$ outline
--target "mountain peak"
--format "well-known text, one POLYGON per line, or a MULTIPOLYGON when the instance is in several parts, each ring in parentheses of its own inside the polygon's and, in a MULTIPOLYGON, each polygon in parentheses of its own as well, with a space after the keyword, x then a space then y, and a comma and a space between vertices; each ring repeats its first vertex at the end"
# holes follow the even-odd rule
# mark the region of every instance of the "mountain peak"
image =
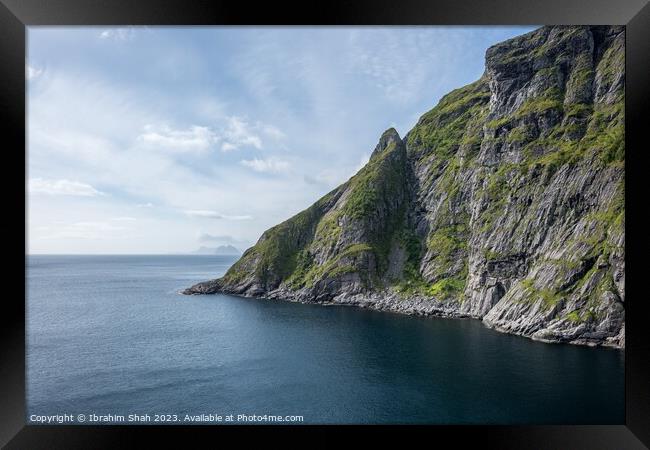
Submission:
POLYGON ((235 247, 231 245, 220 245, 216 247, 210 247, 202 246, 198 249, 193 252, 193 254, 212 255, 235 256, 241 255, 241 251, 235 247))
POLYGON ((396 145, 402 142, 400 137, 398 133, 395 128, 392 127, 383 132, 377 145, 372 153, 371 158, 377 154, 381 153, 392 144, 396 145))

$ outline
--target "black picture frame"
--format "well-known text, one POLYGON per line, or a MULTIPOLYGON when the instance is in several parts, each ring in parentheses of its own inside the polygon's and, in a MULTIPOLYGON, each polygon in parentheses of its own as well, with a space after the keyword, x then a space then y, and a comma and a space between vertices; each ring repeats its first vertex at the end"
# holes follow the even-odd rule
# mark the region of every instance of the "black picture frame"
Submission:
POLYGON ((645 188, 643 156, 644 128, 650 103, 650 5, 648 0, 555 0, 542 2, 534 0, 451 0, 437 1, 415 0, 375 0, 304 2, 300 5, 274 2, 200 1, 176 0, 0 0, 0 115, 3 126, 3 182, 5 213, 1 225, 4 236, 4 282, 0 331, 2 349, 0 353, 0 443, 8 448, 113 448, 154 439, 168 443, 175 439, 221 439, 237 432, 239 439, 270 433, 282 433, 284 438, 318 437, 320 443, 339 440, 341 432, 360 429, 383 435, 387 430, 406 432, 410 439, 423 438, 436 442, 452 442, 456 445, 478 445, 489 448, 584 449, 640 449, 650 447, 650 345, 644 322, 648 316, 648 304, 641 291, 646 245, 642 245, 643 203, 645 188), (25 164, 25 69, 26 27, 33 25, 225 25, 460 25, 609 24, 626 25, 626 240, 626 266, 627 276, 625 373, 626 389, 626 417, 624 425, 598 426, 443 426, 382 427, 288 426, 283 427, 217 426, 182 427, 130 426, 33 426, 25 424, 25 285, 17 282, 21 275, 20 262, 26 254, 25 226, 20 224, 20 214, 26 219, 25 196, 26 172, 19 168, 25 164))

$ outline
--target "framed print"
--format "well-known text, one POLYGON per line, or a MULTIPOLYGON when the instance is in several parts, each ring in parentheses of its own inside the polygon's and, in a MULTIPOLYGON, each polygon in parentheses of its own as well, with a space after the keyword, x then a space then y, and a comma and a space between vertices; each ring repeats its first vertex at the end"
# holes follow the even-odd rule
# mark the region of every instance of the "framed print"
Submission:
POLYGON ((642 276, 643 122, 647 115, 650 6, 644 1, 485 2, 333 2, 302 11, 271 3, 257 8, 231 2, 50 2, 2 0, 2 108, 5 130, 8 254, 3 331, 1 441, 8 448, 108 448, 203 435, 337 436, 360 429, 370 433, 401 432, 492 448, 647 448, 649 415, 647 309, 640 290, 642 276), (25 284, 14 281, 23 254, 25 284))

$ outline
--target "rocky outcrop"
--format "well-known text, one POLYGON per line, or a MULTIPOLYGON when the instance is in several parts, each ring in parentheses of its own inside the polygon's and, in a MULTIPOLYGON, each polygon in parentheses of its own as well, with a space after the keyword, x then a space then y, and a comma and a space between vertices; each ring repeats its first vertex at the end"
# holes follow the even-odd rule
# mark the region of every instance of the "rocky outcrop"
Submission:
POLYGON ((348 304, 413 314, 473 317, 498 330, 544 341, 624 347, 625 288, 624 283, 624 27, 557 26, 542 28, 491 47, 486 54, 486 70, 480 79, 445 96, 402 140, 393 128, 383 133, 367 165, 350 179, 301 213, 268 230, 222 278, 198 284, 185 290, 185 294, 224 292, 240 295, 308 302, 348 304))

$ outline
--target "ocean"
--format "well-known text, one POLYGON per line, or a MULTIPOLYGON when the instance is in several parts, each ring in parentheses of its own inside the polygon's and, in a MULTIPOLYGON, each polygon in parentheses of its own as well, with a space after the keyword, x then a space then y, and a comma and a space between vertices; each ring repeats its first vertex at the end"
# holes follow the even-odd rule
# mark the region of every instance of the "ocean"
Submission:
POLYGON ((624 424, 624 350, 541 343, 487 329, 479 320, 414 317, 342 306, 322 306, 221 295, 183 296, 178 293, 183 287, 222 275, 236 259, 222 256, 74 256, 30 255, 27 263, 26 338, 27 423, 241 424, 624 424))

